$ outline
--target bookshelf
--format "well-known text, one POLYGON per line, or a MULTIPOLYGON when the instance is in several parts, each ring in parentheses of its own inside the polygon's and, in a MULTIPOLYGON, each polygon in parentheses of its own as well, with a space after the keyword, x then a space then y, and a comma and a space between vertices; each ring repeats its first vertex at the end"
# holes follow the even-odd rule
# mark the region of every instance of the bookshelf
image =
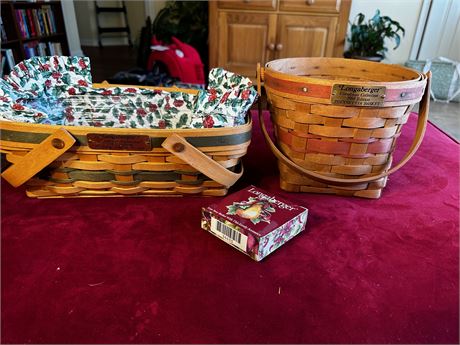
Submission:
POLYGON ((1 0, 1 75, 9 73, 11 67, 19 62, 32 56, 63 55, 68 55, 69 51, 63 15, 60 1, 53 0, 49 1, 39 0, 20 1, 6 0, 1 0))

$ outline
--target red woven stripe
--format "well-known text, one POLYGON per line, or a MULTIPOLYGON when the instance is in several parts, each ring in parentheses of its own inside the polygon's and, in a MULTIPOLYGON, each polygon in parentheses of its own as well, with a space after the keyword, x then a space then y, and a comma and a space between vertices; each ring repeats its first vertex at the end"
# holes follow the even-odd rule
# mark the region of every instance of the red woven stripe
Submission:
POLYGON ((283 143, 290 146, 292 142, 292 136, 289 132, 282 130, 278 130, 278 140, 283 143))
POLYGON ((385 102, 396 101, 408 100, 417 99, 421 97, 423 93, 424 89, 423 85, 422 87, 409 88, 403 89, 388 89, 386 92, 385 98, 385 102))
MULTIPOLYGON (((265 85, 278 91, 295 95, 326 99, 331 99, 332 86, 298 82, 288 80, 280 79, 267 73, 265 75, 265 85), (306 87, 307 92, 303 91, 306 87)), ((387 89, 385 96, 385 102, 390 102, 397 101, 419 99, 423 94, 424 90, 424 86, 417 86, 417 87, 401 89, 387 89)))
POLYGON ((348 154, 351 144, 344 142, 334 142, 315 139, 310 139, 307 143, 307 152, 315 152, 329 154, 348 154))
POLYGON ((269 74, 266 73, 264 78, 265 80, 265 86, 282 92, 297 95, 317 98, 330 99, 332 87, 331 86, 306 83, 290 81, 288 80, 278 79, 269 74), (307 92, 304 91, 304 88, 307 88, 307 92))
POLYGON ((384 139, 370 144, 369 144, 367 149, 368 153, 375 153, 373 154, 382 153, 388 153, 390 150, 392 145, 393 139, 384 139))
POLYGON ((291 133, 296 136, 298 137, 307 138, 316 139, 320 139, 321 137, 321 136, 310 134, 308 133, 295 130, 294 129, 291 133))

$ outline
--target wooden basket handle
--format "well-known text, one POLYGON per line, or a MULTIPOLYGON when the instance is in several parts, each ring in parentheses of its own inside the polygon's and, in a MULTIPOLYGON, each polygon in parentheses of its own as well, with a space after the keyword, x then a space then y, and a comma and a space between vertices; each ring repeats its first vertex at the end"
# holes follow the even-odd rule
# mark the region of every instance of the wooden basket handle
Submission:
POLYGON ((256 75, 257 83, 257 91, 259 95, 259 100, 260 98, 262 89, 260 88, 262 87, 261 84, 264 80, 264 68, 260 66, 262 65, 259 63, 257 63, 256 75))
POLYGON ((4 171, 1 176, 13 186, 17 187, 23 184, 64 153, 74 144, 76 140, 68 131, 63 128, 60 128, 49 136, 18 161, 4 171))
MULTIPOLYGON (((338 184, 339 185, 345 185, 361 183, 366 183, 378 180, 395 172, 405 165, 417 151, 423 139, 427 123, 429 110, 430 96, 431 72, 426 73, 427 82, 420 106, 416 131, 412 144, 405 156, 393 167, 390 170, 371 176, 352 179, 346 179, 326 176, 310 170, 308 170, 298 165, 283 154, 276 146, 271 139, 267 131, 262 113, 261 104, 259 100, 259 119, 262 131, 266 141, 270 148, 277 158, 289 167, 296 171, 305 175, 308 177, 321 182, 338 184)), ((258 71, 260 68, 258 65, 258 71)))
POLYGON ((227 188, 233 185, 243 174, 243 167, 240 173, 233 173, 209 157, 189 143, 181 136, 177 134, 172 134, 162 143, 162 147, 164 148, 202 173, 217 182, 227 187, 227 188))

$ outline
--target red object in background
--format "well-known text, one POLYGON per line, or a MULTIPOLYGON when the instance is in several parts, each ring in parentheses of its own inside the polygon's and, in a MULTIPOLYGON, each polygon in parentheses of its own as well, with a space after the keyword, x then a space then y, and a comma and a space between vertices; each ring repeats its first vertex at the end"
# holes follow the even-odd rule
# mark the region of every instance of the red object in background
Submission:
POLYGON ((178 78, 181 82, 195 84, 205 84, 203 68, 203 64, 199 55, 195 48, 183 42, 172 36, 172 43, 168 45, 165 45, 154 36, 152 39, 152 46, 161 46, 165 48, 165 50, 160 50, 152 49, 147 65, 147 69, 150 71, 153 69, 155 62, 160 62, 167 66, 170 77, 178 78))

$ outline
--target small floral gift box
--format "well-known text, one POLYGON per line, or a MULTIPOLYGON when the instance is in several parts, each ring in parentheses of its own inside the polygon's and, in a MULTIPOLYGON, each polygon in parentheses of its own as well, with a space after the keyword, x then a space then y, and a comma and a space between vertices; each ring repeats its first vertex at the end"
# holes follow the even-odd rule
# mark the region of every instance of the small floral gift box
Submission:
POLYGON ((218 203, 202 209, 201 227, 257 261, 261 260, 299 233, 305 229, 308 212, 307 208, 292 203, 277 196, 264 191, 253 186, 249 186, 245 189, 228 196, 218 203))

